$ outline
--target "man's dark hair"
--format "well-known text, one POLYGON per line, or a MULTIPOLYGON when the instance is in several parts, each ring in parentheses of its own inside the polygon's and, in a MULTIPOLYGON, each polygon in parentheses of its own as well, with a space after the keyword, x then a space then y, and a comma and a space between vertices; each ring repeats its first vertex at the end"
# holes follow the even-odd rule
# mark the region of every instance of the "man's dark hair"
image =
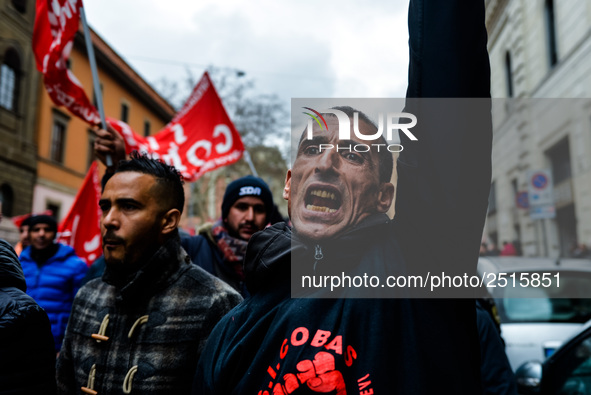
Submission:
POLYGON ((137 151, 133 151, 130 156, 130 160, 120 161, 117 169, 114 174, 125 172, 137 172, 154 176, 160 189, 162 197, 167 205, 167 210, 176 207, 182 214, 185 200, 183 185, 183 178, 179 171, 173 166, 166 164, 163 160, 150 158, 148 155, 138 153, 137 151))
MULTIPOLYGON (((390 182, 393 170, 393 158, 391 153, 384 147, 378 151, 379 167, 379 178, 380 182, 390 182)), ((355 111, 357 112, 359 121, 363 121, 368 127, 367 134, 373 134, 377 132, 378 128, 374 121, 373 121, 363 112, 348 106, 337 106, 330 108, 332 109, 342 111, 353 121, 355 111)), ((388 143, 382 134, 378 139, 377 143, 380 144, 388 145, 388 143)), ((329 113, 325 113, 324 116, 336 116, 333 114, 329 113)))

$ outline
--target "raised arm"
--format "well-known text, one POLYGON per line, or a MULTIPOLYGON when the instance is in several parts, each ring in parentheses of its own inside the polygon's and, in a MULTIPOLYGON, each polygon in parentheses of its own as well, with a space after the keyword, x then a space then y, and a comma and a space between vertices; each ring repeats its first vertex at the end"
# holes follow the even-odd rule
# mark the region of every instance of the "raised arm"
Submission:
POLYGON ((413 251, 430 249, 419 254, 421 260, 436 260, 434 250, 440 254, 439 265, 450 263, 466 269, 475 265, 487 207, 491 173, 491 147, 492 133, 490 109, 490 69, 486 45, 487 37, 484 22, 484 0, 412 0, 409 7, 410 59, 406 111, 417 115, 418 123, 414 130, 419 141, 410 141, 401 135, 403 150, 397 163, 398 179, 395 221, 404 241, 404 247, 413 251))
POLYGON ((484 0, 411 0, 409 7, 409 47, 410 51, 408 98, 447 98, 490 97, 490 69, 487 48, 487 34, 484 22, 484 0))

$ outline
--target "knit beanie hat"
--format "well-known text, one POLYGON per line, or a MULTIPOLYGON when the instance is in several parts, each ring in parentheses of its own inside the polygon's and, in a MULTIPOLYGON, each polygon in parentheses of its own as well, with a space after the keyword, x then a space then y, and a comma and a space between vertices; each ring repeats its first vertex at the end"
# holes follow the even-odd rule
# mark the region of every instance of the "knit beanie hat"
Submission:
POLYGON ((31 227, 31 220, 33 216, 32 215, 27 217, 21 222, 21 223, 20 227, 27 226, 31 227))
POLYGON ((232 205, 239 199, 246 196, 252 196, 260 198, 263 202, 265 206, 268 220, 274 207, 272 194, 266 182, 260 178, 249 175, 231 182, 227 187, 223 198, 222 207, 222 219, 226 219, 232 205))
POLYGON ((54 217, 47 215, 35 215, 30 217, 29 224, 30 228, 32 229, 35 225, 40 224, 46 224, 49 226, 49 230, 55 232, 57 232, 57 222, 54 217))

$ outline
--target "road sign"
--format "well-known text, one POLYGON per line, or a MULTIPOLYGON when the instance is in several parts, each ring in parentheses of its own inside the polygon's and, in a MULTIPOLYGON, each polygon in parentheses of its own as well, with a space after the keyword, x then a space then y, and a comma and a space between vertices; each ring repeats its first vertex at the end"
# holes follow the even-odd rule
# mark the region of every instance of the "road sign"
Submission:
POLYGON ((528 172, 528 193, 530 213, 530 217, 533 219, 542 219, 555 218, 556 214, 555 211, 553 191, 553 183, 551 171, 548 169, 542 169, 528 172))
POLYGON ((556 214, 555 211, 555 207, 552 205, 548 205, 546 206, 542 206, 530 207, 530 218, 533 219, 538 219, 555 218, 556 214))
POLYGON ((518 208, 526 209, 529 208, 529 204, 528 193, 527 191, 522 191, 517 194, 516 199, 516 204, 518 208))
POLYGON ((537 172, 532 176, 531 181, 533 187, 537 189, 542 190, 548 185, 548 177, 542 172, 537 172))
POLYGON ((528 171, 528 194, 530 207, 539 206, 554 206, 553 187, 552 177, 550 170, 546 169, 544 170, 528 171))

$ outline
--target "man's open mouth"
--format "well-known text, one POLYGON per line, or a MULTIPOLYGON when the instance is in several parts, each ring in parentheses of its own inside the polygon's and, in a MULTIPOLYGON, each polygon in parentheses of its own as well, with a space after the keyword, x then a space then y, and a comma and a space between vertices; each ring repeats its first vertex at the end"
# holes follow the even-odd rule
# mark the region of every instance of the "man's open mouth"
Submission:
POLYGON ((341 198, 339 192, 330 188, 314 187, 309 189, 305 199, 305 205, 306 209, 313 211, 327 213, 334 213, 341 207, 341 198))

